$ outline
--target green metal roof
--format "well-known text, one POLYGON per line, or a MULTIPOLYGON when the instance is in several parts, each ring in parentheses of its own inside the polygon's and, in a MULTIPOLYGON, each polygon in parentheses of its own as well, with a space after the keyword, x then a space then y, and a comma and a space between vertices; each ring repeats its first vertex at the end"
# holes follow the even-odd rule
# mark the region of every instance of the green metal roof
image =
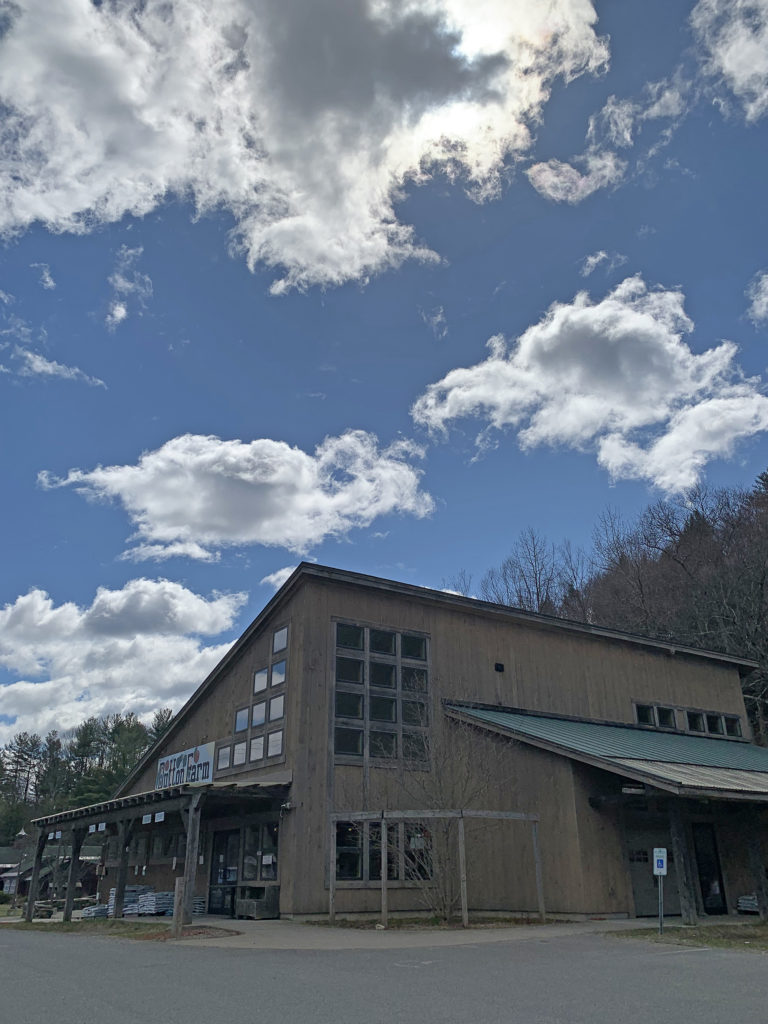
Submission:
POLYGON ((664 732, 630 726, 608 725, 508 711, 468 707, 455 702, 446 707, 461 713, 464 717, 503 728, 515 733, 587 755, 603 758, 699 765, 709 767, 768 772, 768 749, 744 741, 702 737, 664 732))

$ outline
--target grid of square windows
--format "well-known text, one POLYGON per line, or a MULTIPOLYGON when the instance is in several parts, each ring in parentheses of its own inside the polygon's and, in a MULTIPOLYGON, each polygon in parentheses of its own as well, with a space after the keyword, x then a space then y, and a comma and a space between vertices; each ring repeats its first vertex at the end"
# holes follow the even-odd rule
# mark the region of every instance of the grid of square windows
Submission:
POLYGON ((335 635, 334 692, 334 755, 343 759, 366 759, 384 763, 402 759, 424 761, 427 755, 429 665, 427 637, 415 633, 337 622, 334 626, 335 635))

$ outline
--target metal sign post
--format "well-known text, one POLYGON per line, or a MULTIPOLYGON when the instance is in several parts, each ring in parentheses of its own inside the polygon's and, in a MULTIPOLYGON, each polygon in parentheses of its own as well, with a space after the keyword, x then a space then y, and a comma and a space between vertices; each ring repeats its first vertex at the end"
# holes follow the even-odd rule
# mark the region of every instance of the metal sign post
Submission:
POLYGON ((667 873, 667 852, 666 848, 653 848, 653 874, 658 878, 659 935, 663 935, 663 916, 664 912, 663 891, 663 886, 664 878, 667 873))

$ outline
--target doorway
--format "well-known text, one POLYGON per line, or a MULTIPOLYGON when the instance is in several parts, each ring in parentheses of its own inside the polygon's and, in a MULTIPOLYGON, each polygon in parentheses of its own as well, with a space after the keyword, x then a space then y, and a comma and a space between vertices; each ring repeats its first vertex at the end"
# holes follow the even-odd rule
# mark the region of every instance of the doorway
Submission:
POLYGON ((707 915, 722 915, 727 913, 727 905, 715 835, 714 826, 709 823, 694 823, 692 827, 694 847, 703 907, 707 915))
POLYGON ((653 849, 657 847, 667 848, 668 853, 668 872, 664 882, 664 916, 673 916, 681 914, 677 872, 668 831, 661 826, 657 827, 646 825, 627 829, 625 835, 627 855, 637 917, 654 916, 658 914, 658 892, 659 880, 653 873, 653 849))
POLYGON ((210 887, 209 891, 208 914, 235 917, 235 904, 240 858, 240 829, 214 832, 212 848, 210 887))

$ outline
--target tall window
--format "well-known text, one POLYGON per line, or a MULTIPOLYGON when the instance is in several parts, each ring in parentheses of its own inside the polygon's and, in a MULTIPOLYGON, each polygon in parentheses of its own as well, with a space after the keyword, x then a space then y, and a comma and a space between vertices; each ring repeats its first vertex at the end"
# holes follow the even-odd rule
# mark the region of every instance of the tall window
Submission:
POLYGON ((368 627, 339 621, 335 626, 334 699, 335 722, 334 735, 334 753, 342 761, 371 761, 384 764, 404 759, 408 761, 425 761, 427 748, 429 675, 427 636, 415 633, 368 627))

